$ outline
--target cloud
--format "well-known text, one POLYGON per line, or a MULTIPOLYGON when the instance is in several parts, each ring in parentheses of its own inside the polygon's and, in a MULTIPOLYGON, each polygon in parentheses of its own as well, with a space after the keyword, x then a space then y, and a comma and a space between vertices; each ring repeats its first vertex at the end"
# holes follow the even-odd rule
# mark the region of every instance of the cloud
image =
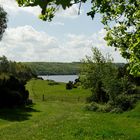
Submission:
MULTIPOLYGON (((65 18, 76 19, 79 15, 78 16, 79 9, 78 5, 75 5, 71 6, 72 7, 65 9, 67 10, 60 9, 56 15, 58 17, 65 18)), ((84 10, 81 10, 81 14, 83 11, 84 10)))
POLYGON ((74 59, 76 60, 80 60, 84 58, 85 58, 86 55, 90 56, 91 55, 92 55, 91 49, 92 47, 96 47, 104 54, 102 55, 110 54, 113 58, 115 62, 126 62, 120 55, 119 51, 115 51, 115 48, 107 46, 107 44, 105 40, 104 41, 105 34, 106 36, 106 31, 103 29, 101 29, 101 30, 89 36, 84 35, 68 34, 67 36, 67 40, 63 46, 65 49, 66 50, 70 49, 69 50, 73 53, 71 53, 73 56, 73 61, 74 59))
POLYGON ((10 14, 14 15, 19 14, 21 12, 27 12, 33 15, 38 16, 39 15, 41 10, 40 9, 39 7, 19 7, 17 3, 16 4, 16 0, 0 0, 0 6, 1 4, 8 13, 8 14, 12 15, 10 14))
POLYGON ((30 26, 24 26, 22 27, 12 28, 8 28, 6 31, 5 35, 3 38, 2 42, 0 42, 1 44, 0 51, 0 55, 6 55, 9 59, 19 61, 33 61, 46 60, 46 57, 49 50, 53 48, 60 47, 56 44, 58 44, 56 38, 48 35, 44 32, 39 32, 30 26))
POLYGON ((85 55, 91 55, 91 47, 97 47, 105 54, 108 52, 110 52, 114 58, 116 62, 121 62, 122 60, 125 61, 120 57, 119 53, 114 51, 114 48, 108 47, 106 47, 106 43, 103 39, 105 32, 106 31, 102 30, 89 36, 84 35, 68 34, 66 36, 63 40, 63 41, 55 37, 49 35, 45 32, 41 32, 34 29, 33 27, 29 26, 20 26, 22 27, 10 28, 7 29, 2 41, 0 43, 0 56, 4 55, 8 57, 8 59, 18 61, 47 61, 64 62, 79 61, 84 58, 85 58, 85 55))

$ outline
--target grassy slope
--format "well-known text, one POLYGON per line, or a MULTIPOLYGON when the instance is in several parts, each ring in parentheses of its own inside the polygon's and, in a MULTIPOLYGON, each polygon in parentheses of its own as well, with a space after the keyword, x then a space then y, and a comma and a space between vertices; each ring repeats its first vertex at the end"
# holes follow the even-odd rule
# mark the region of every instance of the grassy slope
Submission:
MULTIPOLYGON (((100 140, 104 139, 106 140, 110 139, 115 140, 140 140, 140 103, 134 110, 121 114, 100 113, 87 111, 84 109, 85 105, 84 98, 90 94, 90 92, 86 90, 80 89, 74 89, 70 91, 65 90, 65 85, 63 84, 53 86, 49 86, 46 81, 36 80, 38 81, 33 80, 28 83, 26 87, 30 90, 30 94, 36 104, 32 108, 28 108, 22 112, 18 110, 14 110, 14 112, 8 112, 7 117, 1 110, 0 115, 0 140, 100 140), (45 101, 42 101, 42 94, 46 95, 45 96, 45 101)), ((2 111, 6 112, 5 110, 2 111)))

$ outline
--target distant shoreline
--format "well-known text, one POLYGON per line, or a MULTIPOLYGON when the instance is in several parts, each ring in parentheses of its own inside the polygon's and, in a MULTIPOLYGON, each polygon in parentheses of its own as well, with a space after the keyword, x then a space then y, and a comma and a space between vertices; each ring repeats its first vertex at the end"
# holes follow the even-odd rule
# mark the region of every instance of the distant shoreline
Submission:
MULTIPOLYGON (((65 63, 61 62, 63 63, 57 62, 23 62, 24 64, 28 66, 38 75, 43 75, 41 76, 46 75, 78 75, 80 72, 82 64, 81 62, 77 62, 65 63)), ((125 64, 123 63, 113 63, 119 66, 123 66, 125 64)))

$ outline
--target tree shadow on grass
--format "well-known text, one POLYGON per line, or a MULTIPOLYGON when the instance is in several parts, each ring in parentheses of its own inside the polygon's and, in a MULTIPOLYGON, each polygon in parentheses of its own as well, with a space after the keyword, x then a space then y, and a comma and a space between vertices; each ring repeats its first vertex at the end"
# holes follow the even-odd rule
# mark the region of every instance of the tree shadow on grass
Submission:
POLYGON ((10 108, 10 109, 8 108, 4 108, 0 109, 0 119, 11 121, 20 121, 18 122, 22 121, 29 120, 32 115, 33 112, 41 112, 33 108, 33 104, 32 106, 29 106, 17 108, 10 108))

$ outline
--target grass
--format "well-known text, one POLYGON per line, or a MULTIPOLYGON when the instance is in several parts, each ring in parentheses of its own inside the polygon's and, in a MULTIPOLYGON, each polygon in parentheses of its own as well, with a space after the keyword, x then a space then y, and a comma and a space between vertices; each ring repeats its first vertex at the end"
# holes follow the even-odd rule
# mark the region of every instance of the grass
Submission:
POLYGON ((0 140, 140 140, 140 103, 137 104, 136 108, 128 112, 121 114, 101 113, 97 112, 85 111, 85 98, 90 95, 90 91, 81 89, 80 88, 71 90, 65 90, 65 84, 61 83, 62 84, 50 86, 47 81, 37 80, 32 80, 27 84, 27 88, 30 92, 30 98, 32 98, 34 103, 33 107, 28 107, 24 109, 18 109, 8 110, 4 109, 0 111, 0 140), (41 100, 44 93, 44 101, 41 100))

